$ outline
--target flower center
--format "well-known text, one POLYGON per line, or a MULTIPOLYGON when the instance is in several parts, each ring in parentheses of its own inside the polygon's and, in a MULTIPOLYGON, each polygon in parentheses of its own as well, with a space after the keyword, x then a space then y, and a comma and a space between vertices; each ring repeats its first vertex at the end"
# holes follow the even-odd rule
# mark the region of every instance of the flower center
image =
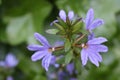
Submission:
POLYGON ((49 52, 51 52, 55 51, 55 50, 54 46, 53 48, 49 48, 48 51, 49 52))
POLYGON ((86 44, 82 43, 82 48, 88 48, 88 44, 86 44))

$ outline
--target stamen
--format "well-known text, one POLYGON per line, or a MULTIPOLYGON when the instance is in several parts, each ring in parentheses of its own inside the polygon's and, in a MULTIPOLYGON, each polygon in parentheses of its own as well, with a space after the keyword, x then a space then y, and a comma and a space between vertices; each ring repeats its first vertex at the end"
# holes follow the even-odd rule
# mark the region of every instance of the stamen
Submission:
POLYGON ((82 48, 87 48, 88 46, 89 45, 83 43, 81 44, 82 48))
POLYGON ((55 48, 53 46, 52 51, 55 51, 55 48))

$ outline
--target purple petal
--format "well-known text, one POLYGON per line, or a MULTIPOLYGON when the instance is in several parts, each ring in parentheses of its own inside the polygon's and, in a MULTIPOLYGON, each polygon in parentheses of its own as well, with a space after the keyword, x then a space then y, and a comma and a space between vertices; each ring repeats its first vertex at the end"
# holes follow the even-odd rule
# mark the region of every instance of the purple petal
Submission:
POLYGON ((68 16, 69 19, 72 20, 74 16, 74 12, 73 11, 69 11, 68 16))
POLYGON ((94 53, 89 53, 89 56, 88 56, 91 62, 98 67, 99 67, 99 64, 97 58, 93 55, 92 54, 94 53))
POLYGON ((54 22, 55 23, 59 21, 58 20, 54 20, 54 21, 50 23, 50 26, 52 26, 54 22))
POLYGON ((107 52, 108 51, 108 47, 104 45, 97 45, 96 47, 99 53, 100 52, 107 52))
POLYGON ((88 53, 86 49, 82 49, 81 52, 81 58, 83 66, 86 65, 86 64, 88 60, 88 53))
POLYGON ((66 14, 64 10, 60 10, 59 15, 62 20, 66 22, 66 14))
POLYGON ((56 56, 52 56, 51 61, 50 63, 54 65, 56 61, 56 56))
POLYGON ((105 23, 104 22, 102 19, 97 19, 93 21, 93 22, 89 27, 90 30, 92 30, 101 25, 105 23))
POLYGON ((6 66, 5 61, 0 61, 0 65, 1 67, 5 67, 6 66))
POLYGON ((12 76, 8 76, 6 80, 13 80, 13 77, 12 76))
POLYGON ((88 41, 88 44, 100 44, 107 41, 107 39, 103 37, 97 37, 99 38, 95 38, 93 39, 88 41))
POLYGON ((77 78, 70 78, 70 80, 77 80, 77 78))
POLYGON ((45 49, 43 46, 37 45, 28 45, 27 49, 28 47, 28 50, 32 51, 36 51, 40 50, 41 51, 45 49))
POLYGON ((16 58, 13 54, 9 53, 6 57, 5 61, 8 67, 14 67, 18 64, 18 60, 16 58))
POLYGON ((88 40, 90 40, 94 39, 95 36, 94 33, 92 33, 88 35, 88 40))
POLYGON ((89 29, 89 27, 92 22, 94 18, 94 10, 92 8, 88 10, 87 15, 85 21, 86 25, 86 29, 90 30, 89 29))
POLYGON ((73 73, 74 69, 74 65, 75 64, 71 63, 67 65, 66 69, 71 75, 73 73))
POLYGON ((97 59, 98 59, 99 62, 102 62, 102 56, 98 53, 95 54, 97 59))
POLYGON ((48 54, 46 52, 48 51, 39 51, 35 52, 31 57, 31 60, 34 61, 40 60, 42 58, 46 55, 48 54))
POLYGON ((46 69, 44 70, 48 71, 48 68, 50 64, 52 56, 50 55, 52 54, 48 54, 43 58, 42 62, 42 66, 46 69))
POLYGON ((65 80, 65 76, 67 76, 67 74, 61 70, 58 72, 58 80, 65 80))
POLYGON ((42 45, 48 47, 50 47, 50 45, 45 37, 39 34, 40 33, 35 33, 34 35, 36 39, 40 42, 41 42, 42 45))

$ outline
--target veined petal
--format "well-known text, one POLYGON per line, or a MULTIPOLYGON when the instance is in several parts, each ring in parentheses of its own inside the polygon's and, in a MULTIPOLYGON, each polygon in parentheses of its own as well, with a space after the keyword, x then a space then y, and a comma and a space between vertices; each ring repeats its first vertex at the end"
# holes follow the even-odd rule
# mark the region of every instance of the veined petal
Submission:
POLYGON ((91 62, 98 67, 99 67, 99 65, 98 61, 96 57, 92 55, 94 53, 87 53, 90 55, 88 56, 91 62))
POLYGON ((51 54, 48 54, 43 58, 42 62, 42 66, 46 69, 44 70, 48 71, 48 66, 49 68, 50 62, 52 57, 51 54))
POLYGON ((97 45, 96 47, 99 53, 100 52, 107 52, 108 51, 108 47, 104 45, 97 45))
POLYGON ((41 51, 45 49, 45 47, 38 45, 29 45, 27 46, 28 50, 32 51, 36 51, 40 50, 41 51))
POLYGON ((48 47, 50 47, 50 45, 45 37, 38 33, 35 33, 34 35, 36 39, 40 42, 41 42, 42 45, 48 47))
POLYGON ((94 58, 100 62, 102 62, 102 56, 98 53, 91 53, 92 56, 94 56, 94 58))
POLYGON ((94 18, 94 10, 92 8, 88 10, 85 21, 86 25, 86 29, 90 30, 89 29, 89 26, 92 22, 94 18))
POLYGON ((88 60, 88 53, 86 49, 82 49, 81 52, 81 58, 83 66, 86 65, 86 64, 88 60))
POLYGON ((97 19, 93 21, 93 22, 89 27, 90 30, 92 30, 101 25, 105 23, 104 22, 102 19, 97 19))
POLYGON ((95 38, 93 39, 88 41, 88 44, 100 44, 107 41, 107 39, 103 37, 97 37, 99 38, 95 38))
POLYGON ((96 56, 99 62, 102 62, 102 56, 98 53, 96 53, 96 56))
POLYGON ((72 20, 74 16, 74 12, 73 11, 69 11, 68 16, 69 19, 72 20))
POLYGON ((46 55, 48 54, 46 52, 48 51, 38 51, 34 53, 31 57, 32 61, 36 61, 41 59, 42 58, 46 55))
POLYGON ((66 14, 64 10, 60 10, 59 15, 62 20, 66 21, 66 14))

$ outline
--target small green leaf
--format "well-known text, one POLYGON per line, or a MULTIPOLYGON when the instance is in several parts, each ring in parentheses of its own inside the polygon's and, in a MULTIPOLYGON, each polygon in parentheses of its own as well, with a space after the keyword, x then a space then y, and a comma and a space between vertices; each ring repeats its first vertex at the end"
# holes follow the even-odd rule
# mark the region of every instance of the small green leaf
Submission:
POLYGON ((54 34, 58 33, 59 30, 57 29, 50 29, 46 30, 46 33, 50 34, 54 34))
POLYGON ((64 29, 67 28, 68 28, 68 26, 63 20, 58 17, 57 18, 59 22, 63 27, 64 29))
POLYGON ((81 21, 79 21, 75 24, 74 24, 72 28, 74 29, 72 29, 73 31, 72 32, 74 33, 80 31, 80 29, 83 25, 83 22, 81 21))
POLYGON ((56 27, 63 31, 64 31, 64 29, 61 25, 57 23, 53 23, 56 27))
POLYGON ((65 52, 69 51, 71 47, 71 43, 69 39, 66 39, 65 44, 65 52))
POLYGON ((65 64, 69 64, 72 59, 73 55, 73 51, 71 50, 70 50, 65 57, 65 64))

